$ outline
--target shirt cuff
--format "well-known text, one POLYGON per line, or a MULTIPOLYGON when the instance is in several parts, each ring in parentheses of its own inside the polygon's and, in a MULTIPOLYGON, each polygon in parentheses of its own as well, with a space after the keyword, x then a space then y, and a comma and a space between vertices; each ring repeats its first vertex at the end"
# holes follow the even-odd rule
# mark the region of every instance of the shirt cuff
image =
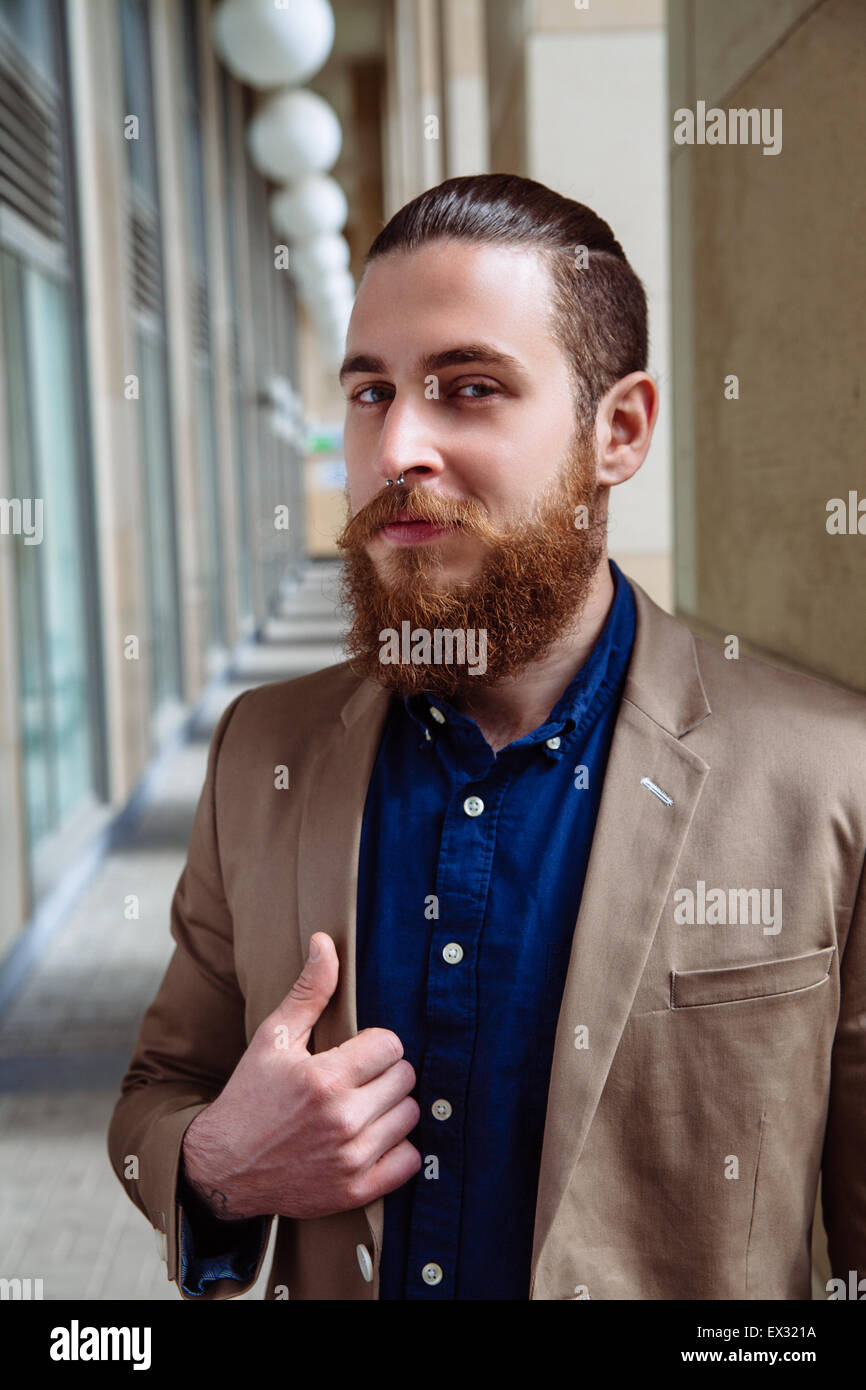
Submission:
POLYGON ((177 1197, 182 1206, 181 1245, 181 1287, 186 1295, 193 1298, 204 1296, 206 1283, 229 1278, 245 1284, 250 1284, 261 1257, 263 1244, 267 1238, 269 1218, 263 1216, 235 1221, 222 1221, 210 1215, 184 1180, 179 1178, 177 1197))

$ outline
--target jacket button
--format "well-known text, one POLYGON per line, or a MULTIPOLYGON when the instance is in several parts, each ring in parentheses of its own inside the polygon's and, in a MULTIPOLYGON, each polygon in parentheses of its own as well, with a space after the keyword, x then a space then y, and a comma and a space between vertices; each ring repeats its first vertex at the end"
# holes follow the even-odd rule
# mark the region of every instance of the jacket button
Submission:
POLYGON ((373 1265, 370 1253, 365 1244, 358 1244, 356 1248, 356 1253, 361 1273, 366 1282, 371 1282, 373 1277, 373 1265))
POLYGON ((443 1272, 440 1265, 434 1262, 429 1262, 423 1266, 421 1273, 423 1281, 429 1285, 436 1285, 441 1282, 443 1276, 443 1272))

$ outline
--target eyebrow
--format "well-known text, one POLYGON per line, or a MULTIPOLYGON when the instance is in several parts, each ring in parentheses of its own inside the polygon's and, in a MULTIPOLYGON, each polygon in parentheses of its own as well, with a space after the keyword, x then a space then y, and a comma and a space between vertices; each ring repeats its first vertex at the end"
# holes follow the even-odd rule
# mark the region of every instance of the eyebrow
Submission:
MULTIPOLYGON (((483 342, 458 346, 438 352, 425 354, 416 361, 414 371, 419 376, 426 376, 436 371, 453 366, 472 363, 482 363, 510 371, 522 377, 528 374, 518 359, 483 342)), ((387 368, 383 359, 374 355, 362 352, 345 358, 338 375, 341 383, 346 376, 368 372, 387 375, 387 368)))

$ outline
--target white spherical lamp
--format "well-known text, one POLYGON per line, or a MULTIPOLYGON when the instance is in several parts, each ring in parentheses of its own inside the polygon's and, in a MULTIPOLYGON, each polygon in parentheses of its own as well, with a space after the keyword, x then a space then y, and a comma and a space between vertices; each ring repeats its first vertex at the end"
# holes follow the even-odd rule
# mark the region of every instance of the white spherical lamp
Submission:
POLYGON ((334 234, 329 234, 310 241, 302 242, 290 252, 290 268, 297 276, 314 280, 335 272, 344 271, 348 268, 350 256, 349 246, 344 237, 334 234))
POLYGON ((326 303, 334 305, 353 304, 355 293, 354 281, 350 271, 329 271, 319 282, 319 290, 320 298, 326 303))
POLYGON ((223 0, 212 16, 211 33, 216 52, 235 77, 246 84, 262 89, 305 82, 322 67, 332 48, 335 28, 333 11, 327 0, 289 0, 279 5, 273 0, 223 0))
POLYGON ((351 315, 353 305, 351 300, 339 298, 324 297, 317 295, 307 301, 307 306, 314 321, 319 327, 326 327, 332 325, 346 326, 351 315))
POLYGON ((267 177, 279 182, 290 183, 308 174, 323 172, 332 167, 339 154, 342 138, 341 128, 337 117, 330 105, 321 96, 306 90, 292 90, 279 93, 269 98, 255 114, 247 130, 247 144, 251 158, 257 169, 267 177))
POLYGON ((348 212, 346 196, 338 183, 327 174, 308 174, 293 184, 274 193, 270 201, 270 214, 275 227, 293 241, 304 241, 322 234, 339 233, 345 224, 348 212))

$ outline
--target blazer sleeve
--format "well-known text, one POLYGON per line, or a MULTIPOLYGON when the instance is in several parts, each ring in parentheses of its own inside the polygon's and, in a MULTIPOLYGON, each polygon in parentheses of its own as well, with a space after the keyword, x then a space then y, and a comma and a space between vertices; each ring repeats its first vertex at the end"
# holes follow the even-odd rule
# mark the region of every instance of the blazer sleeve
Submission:
MULTIPOLYGON (((108 1150, 112 1167, 131 1200, 153 1224, 169 1280, 176 1281, 182 1299, 192 1296, 183 1287, 181 1155, 184 1133, 197 1114, 218 1096, 246 1049, 245 1004, 234 969, 233 923, 224 894, 216 829, 215 796, 220 748, 243 693, 230 702, 219 721, 210 744, 205 782, 196 808, 186 861, 172 900, 169 927, 176 946, 156 996, 144 1015, 133 1053, 108 1129, 108 1150)), ((266 1247, 270 1221, 266 1217, 259 1251, 246 1281, 228 1277, 209 1280, 199 1298, 212 1299, 236 1297, 256 1282, 266 1247)), ((261 1231, 262 1217, 251 1219, 241 1245, 249 1257, 251 1230, 261 1231)))
POLYGON ((856 1272, 857 1280, 866 1279, 866 869, 864 865, 840 968, 841 993, 840 1008, 833 1049, 830 1096, 822 1165, 822 1213, 827 1236, 832 1275, 848 1284, 851 1270, 856 1272))

